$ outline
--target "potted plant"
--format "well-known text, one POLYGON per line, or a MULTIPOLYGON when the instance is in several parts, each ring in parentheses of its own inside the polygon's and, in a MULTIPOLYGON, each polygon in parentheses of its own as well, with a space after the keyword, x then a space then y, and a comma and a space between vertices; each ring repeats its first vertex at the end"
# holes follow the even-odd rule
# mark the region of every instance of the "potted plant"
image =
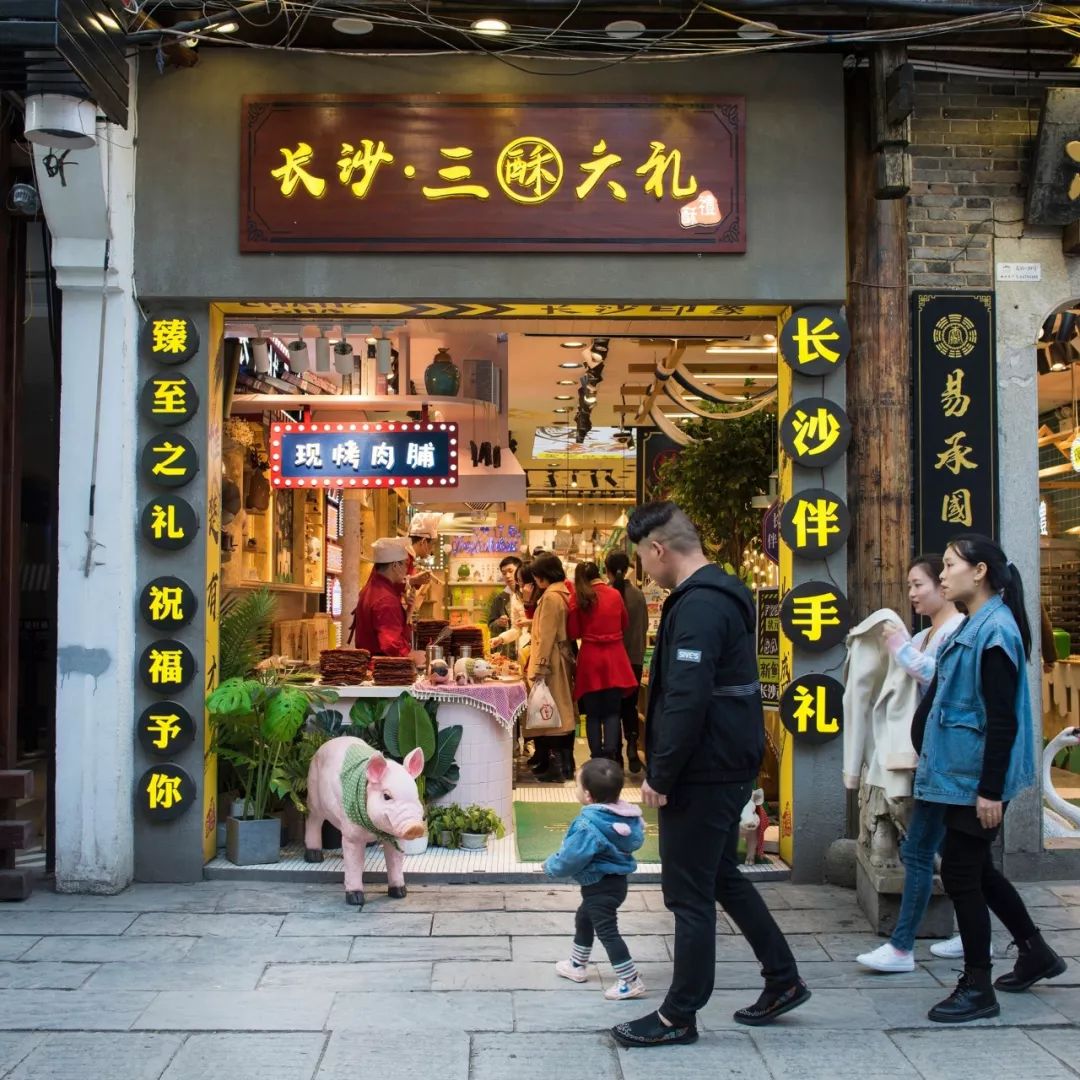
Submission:
POLYGON ((445 848, 456 849, 460 847, 462 833, 468 821, 465 812, 458 804, 429 807, 427 817, 430 843, 445 848))
POLYGON ((257 677, 228 679, 206 698, 206 707, 211 719, 213 751, 234 767, 243 801, 243 816, 230 815, 226 823, 226 854, 235 865, 253 865, 277 862, 280 856, 281 822, 269 813, 271 798, 287 798, 292 790, 286 761, 314 703, 326 703, 336 698, 333 692, 299 687, 280 675, 265 671, 257 677))
POLYGON ((466 808, 464 812, 465 821, 461 833, 461 847, 468 849, 477 850, 486 849, 489 835, 494 834, 501 839, 505 834, 504 824, 492 809, 474 804, 466 808))

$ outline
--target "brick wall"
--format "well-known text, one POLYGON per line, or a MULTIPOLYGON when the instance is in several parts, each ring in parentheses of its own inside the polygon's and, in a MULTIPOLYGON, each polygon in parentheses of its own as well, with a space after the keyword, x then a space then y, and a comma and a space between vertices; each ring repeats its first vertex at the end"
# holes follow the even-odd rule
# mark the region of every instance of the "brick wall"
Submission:
POLYGON ((1042 90, 1019 83, 998 83, 987 80, 919 73, 911 133, 912 183, 908 199, 909 255, 909 286, 916 287, 984 288, 993 286, 993 238, 1021 235, 1027 168, 1037 132, 1042 90))

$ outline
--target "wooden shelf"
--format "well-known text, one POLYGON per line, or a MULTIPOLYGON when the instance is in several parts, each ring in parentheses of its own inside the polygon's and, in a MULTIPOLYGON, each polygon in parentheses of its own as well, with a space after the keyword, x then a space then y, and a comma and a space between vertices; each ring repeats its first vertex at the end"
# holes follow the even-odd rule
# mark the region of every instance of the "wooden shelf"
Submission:
POLYGON ((278 583, 259 581, 243 581, 226 587, 233 589, 255 589, 266 588, 271 591, 293 593, 301 593, 311 595, 321 595, 325 589, 319 587, 298 585, 294 583, 278 583))

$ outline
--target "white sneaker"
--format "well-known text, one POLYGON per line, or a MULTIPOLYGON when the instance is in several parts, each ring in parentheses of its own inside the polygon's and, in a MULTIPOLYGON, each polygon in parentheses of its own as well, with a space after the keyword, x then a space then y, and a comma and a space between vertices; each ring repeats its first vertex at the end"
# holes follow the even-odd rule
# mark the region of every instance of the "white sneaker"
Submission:
POLYGON ((604 995, 607 1000, 628 1000, 644 996, 646 988, 642 978, 638 975, 631 980, 618 980, 615 985, 605 990, 604 995))
MULTIPOLYGON (((958 934, 946 941, 934 943, 930 947, 930 952, 936 957, 948 959, 963 959, 964 951, 961 936, 958 934)), ((994 953, 993 946, 991 946, 991 957, 994 953)))
POLYGON ((588 978, 587 967, 575 965, 572 961, 564 959, 557 962, 555 966, 556 973, 560 976, 576 983, 585 983, 588 978))
POLYGON ((894 948, 890 943, 886 943, 872 951, 861 954, 856 958, 857 962, 865 967, 884 973, 898 973, 911 972, 915 970, 914 956, 912 952, 903 952, 894 948))

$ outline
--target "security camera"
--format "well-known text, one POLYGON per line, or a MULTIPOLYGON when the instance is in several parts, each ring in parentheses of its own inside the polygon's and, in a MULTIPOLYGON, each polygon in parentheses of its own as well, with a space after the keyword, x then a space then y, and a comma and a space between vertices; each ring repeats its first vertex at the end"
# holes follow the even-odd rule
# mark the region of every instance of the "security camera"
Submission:
POLYGON ((27 217, 35 217, 40 209, 40 200, 36 189, 32 184, 24 183, 15 183, 11 189, 9 196, 9 206, 12 211, 27 217))

